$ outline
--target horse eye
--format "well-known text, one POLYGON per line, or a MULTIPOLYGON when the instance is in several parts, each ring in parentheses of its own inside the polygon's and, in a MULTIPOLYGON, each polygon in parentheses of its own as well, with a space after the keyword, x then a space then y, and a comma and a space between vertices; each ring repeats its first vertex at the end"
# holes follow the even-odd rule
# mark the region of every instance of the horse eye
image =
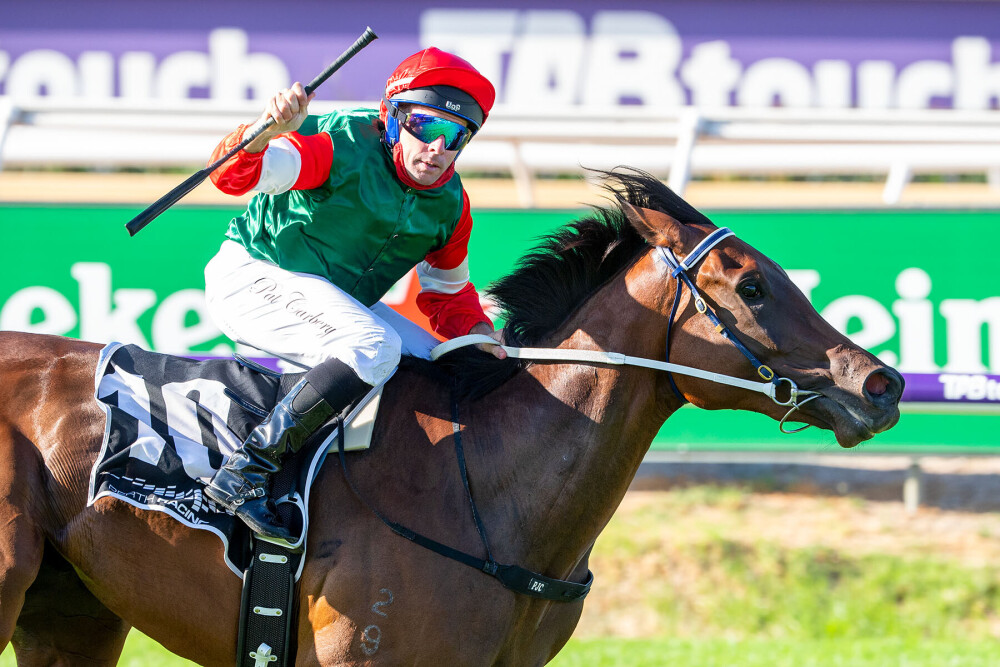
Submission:
POLYGON ((759 282, 752 280, 747 280, 738 286, 738 290, 741 297, 747 300, 757 300, 763 297, 763 289, 759 282))

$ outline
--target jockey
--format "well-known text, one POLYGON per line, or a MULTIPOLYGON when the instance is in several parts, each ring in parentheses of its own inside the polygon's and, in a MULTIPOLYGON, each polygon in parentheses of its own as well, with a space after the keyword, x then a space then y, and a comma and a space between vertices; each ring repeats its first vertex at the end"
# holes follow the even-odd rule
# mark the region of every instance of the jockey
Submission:
MULTIPOLYGON (((206 299, 211 316, 229 337, 310 369, 213 477, 204 494, 232 511, 256 533, 273 541, 290 543, 294 538, 276 515, 268 497, 271 478, 317 428, 387 378, 397 366, 402 352, 425 357, 437 339, 378 301, 401 278, 415 266, 421 288, 416 303, 439 335, 449 338, 476 332, 498 337, 469 278, 467 248, 472 226, 468 197, 455 170, 455 159, 487 118, 496 97, 492 84, 464 59, 430 47, 405 59, 389 77, 379 110, 338 111, 322 116, 308 116, 309 97, 299 82, 273 96, 258 123, 273 117, 274 125, 211 175, 221 191, 236 195, 257 191, 244 213, 232 220, 221 249, 206 267, 206 299)), ((217 146, 210 163, 239 143, 249 126, 241 126, 217 146)), ((504 349, 490 345, 493 354, 504 359, 504 349)))

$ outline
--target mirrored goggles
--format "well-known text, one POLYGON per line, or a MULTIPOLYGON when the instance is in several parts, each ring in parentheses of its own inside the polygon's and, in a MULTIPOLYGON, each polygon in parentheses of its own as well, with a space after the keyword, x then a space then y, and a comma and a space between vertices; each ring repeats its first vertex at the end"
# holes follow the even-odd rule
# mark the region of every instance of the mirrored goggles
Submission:
POLYGON ((461 124, 445 118, 418 113, 409 113, 401 124, 409 133, 424 143, 430 144, 440 137, 444 137, 444 149, 454 151, 464 148, 473 135, 472 130, 461 124))

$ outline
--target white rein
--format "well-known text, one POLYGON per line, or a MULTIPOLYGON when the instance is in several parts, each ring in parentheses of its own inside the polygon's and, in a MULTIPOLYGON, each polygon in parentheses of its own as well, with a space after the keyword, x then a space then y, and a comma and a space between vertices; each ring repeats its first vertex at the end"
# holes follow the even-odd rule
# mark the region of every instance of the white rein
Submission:
MULTIPOLYGON (((779 429, 784 433, 794 433, 809 427, 808 423, 793 430, 786 430, 784 424, 793 413, 806 403, 819 397, 820 393, 809 390, 801 390, 791 378, 777 377, 770 368, 763 364, 729 331, 707 305, 687 273, 697 263, 716 245, 734 233, 727 228, 718 228, 701 241, 682 261, 670 250, 662 246, 655 249, 655 257, 667 266, 678 282, 676 298, 679 298, 683 282, 690 290, 698 312, 709 317, 718 331, 726 336, 756 367, 758 374, 767 382, 758 382, 671 363, 610 352, 552 348, 523 348, 504 346, 491 337, 483 335, 469 335, 458 337, 436 346, 430 354, 432 360, 437 360, 441 355, 458 348, 476 344, 499 345, 512 357, 531 360, 562 361, 636 366, 685 375, 761 393, 767 396, 778 405, 791 408, 779 422, 779 429), (784 402, 777 397, 777 391, 782 382, 788 383, 790 397, 784 402)), ((675 387, 678 397, 683 399, 675 387)))
POLYGON ((698 369, 668 362, 630 356, 621 353, 573 349, 513 347, 500 344, 494 338, 480 334, 472 334, 455 338, 435 346, 429 355, 432 361, 453 350, 472 345, 483 344, 503 347, 509 357, 530 360, 575 362, 637 366, 695 377, 764 394, 778 405, 791 408, 779 424, 783 433, 792 433, 802 429, 786 430, 782 426, 792 413, 807 402, 820 396, 818 392, 799 389, 794 381, 788 378, 778 377, 776 382, 758 382, 698 369), (789 398, 782 402, 775 393, 781 381, 789 384, 789 398), (798 403, 800 397, 805 399, 798 403))

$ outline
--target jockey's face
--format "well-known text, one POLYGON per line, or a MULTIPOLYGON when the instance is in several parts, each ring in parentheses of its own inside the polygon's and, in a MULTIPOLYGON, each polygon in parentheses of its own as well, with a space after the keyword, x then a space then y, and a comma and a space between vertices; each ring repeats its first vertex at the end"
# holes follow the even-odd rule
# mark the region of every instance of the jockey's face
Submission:
MULTIPOLYGON (((430 185, 436 182, 451 165, 460 151, 445 149, 445 137, 441 136, 429 143, 425 143, 413 135, 404 127, 400 131, 399 142, 401 146, 403 164, 409 176, 422 185, 430 185)), ((433 108, 416 105, 401 105, 404 111, 413 112, 447 119, 467 126, 465 121, 459 117, 433 108)))

